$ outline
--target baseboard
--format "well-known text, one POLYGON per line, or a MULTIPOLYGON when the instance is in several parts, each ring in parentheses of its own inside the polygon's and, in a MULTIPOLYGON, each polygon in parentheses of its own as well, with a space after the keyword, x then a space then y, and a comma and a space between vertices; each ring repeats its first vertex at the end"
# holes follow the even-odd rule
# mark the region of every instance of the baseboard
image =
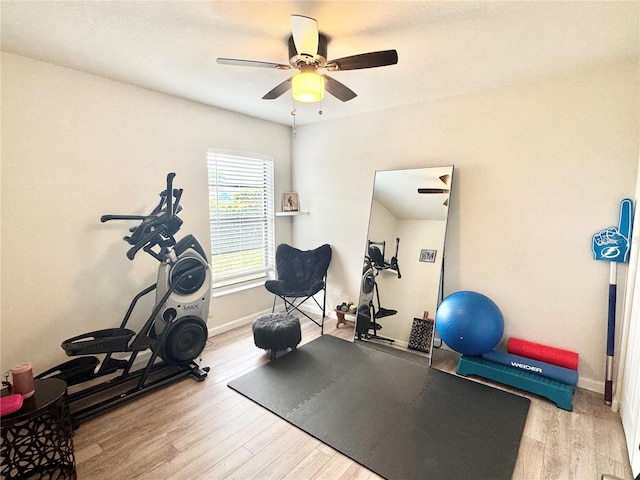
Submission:
POLYGON ((131 370, 135 371, 146 367, 153 352, 149 349, 139 352, 134 361, 131 370))
POLYGON ((211 337, 219 335, 227 332, 234 329, 245 325, 250 324, 257 318, 262 315, 266 314, 271 313, 271 309, 266 309, 266 310, 259 312, 254 313, 250 315, 237 319, 215 327, 208 329, 208 336, 211 337))
MULTIPOLYGON (((251 323, 261 315, 272 312, 267 309, 233 321, 209 329, 209 337, 216 336, 234 329, 251 323)), ((579 378, 577 387, 594 392, 604 392, 604 383, 599 381, 585 378, 579 378)), ((300 309, 308 313, 322 315, 322 310, 313 304, 300 306, 300 309)), ((336 319, 337 317, 332 309, 327 309, 326 317, 336 319)), ((396 340, 396 345, 404 347, 408 347, 408 343, 400 340, 396 340)), ((442 347, 446 350, 451 350, 443 343, 442 347)))
POLYGON ((586 378, 579 378, 578 381, 577 387, 580 388, 598 393, 601 392, 604 396, 604 382, 594 380, 586 378))
MULTIPOLYGON (((309 314, 322 315, 322 309, 317 306, 311 302, 308 306, 306 303, 299 306, 298 309, 309 314)), ((337 319, 337 316, 335 315, 335 311, 327 308, 325 312, 325 319, 326 317, 337 319)), ((280 311, 284 311, 284 307, 281 303, 276 306, 276 312, 280 311)))
POLYGON ((395 339, 395 344, 403 348, 404 348, 408 349, 408 345, 409 345, 407 341, 399 340, 400 339, 395 339))
MULTIPOLYGON (((305 304, 299 306, 298 308, 303 311, 309 313, 313 314, 322 315, 322 309, 316 306, 315 304, 311 303, 308 306, 305 302, 305 304)), ((328 316, 329 312, 325 311, 325 317, 328 316)))
MULTIPOLYGON (((226 323, 225 324, 214 327, 208 329, 208 336, 213 337, 222 334, 239 327, 252 323, 257 318, 262 315, 271 313, 271 309, 267 309, 226 323)), ((300 306, 299 308, 307 313, 320 315, 322 314, 322 310, 313 304, 308 306, 304 305, 300 306)), ((331 317, 331 312, 327 311, 326 317, 337 318, 334 313, 331 317)), ((277 304, 276 306, 276 311, 279 311, 277 304)))

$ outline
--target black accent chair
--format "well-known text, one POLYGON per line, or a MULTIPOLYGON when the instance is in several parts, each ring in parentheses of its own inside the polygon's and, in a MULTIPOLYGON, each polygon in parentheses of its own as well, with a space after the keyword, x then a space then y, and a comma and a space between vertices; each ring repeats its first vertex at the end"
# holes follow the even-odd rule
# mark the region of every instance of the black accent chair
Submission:
POLYGON ((265 282, 265 288, 275 295, 272 312, 275 311, 277 297, 282 299, 287 313, 295 310, 320 326, 322 335, 325 315, 326 301, 326 283, 327 271, 330 264, 332 253, 330 245, 326 244, 312 250, 303 251, 286 244, 280 244, 276 251, 276 262, 277 280, 269 280, 265 282), (319 322, 298 308, 309 299, 313 300, 322 311, 322 318, 319 322), (322 291, 322 306, 314 296, 322 291))

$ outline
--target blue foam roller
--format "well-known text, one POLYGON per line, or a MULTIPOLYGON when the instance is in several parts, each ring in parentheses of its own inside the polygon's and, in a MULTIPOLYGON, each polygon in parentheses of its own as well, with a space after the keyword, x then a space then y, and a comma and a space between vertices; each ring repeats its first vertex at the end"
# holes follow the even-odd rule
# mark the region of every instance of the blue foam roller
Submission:
POLYGON ((562 382, 569 385, 576 386, 578 382, 578 375, 577 371, 554 365, 525 357, 493 350, 482 355, 484 359, 497 363, 513 367, 562 382))

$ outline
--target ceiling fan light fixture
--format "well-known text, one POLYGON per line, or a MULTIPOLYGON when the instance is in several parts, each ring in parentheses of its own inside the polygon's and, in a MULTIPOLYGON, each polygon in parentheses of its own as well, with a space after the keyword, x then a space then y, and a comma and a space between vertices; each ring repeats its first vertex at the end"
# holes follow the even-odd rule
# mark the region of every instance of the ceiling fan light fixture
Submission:
POLYGON ((312 103, 321 101, 324 97, 325 85, 325 81, 324 77, 314 72, 302 72, 292 77, 292 96, 296 101, 304 103, 312 103))

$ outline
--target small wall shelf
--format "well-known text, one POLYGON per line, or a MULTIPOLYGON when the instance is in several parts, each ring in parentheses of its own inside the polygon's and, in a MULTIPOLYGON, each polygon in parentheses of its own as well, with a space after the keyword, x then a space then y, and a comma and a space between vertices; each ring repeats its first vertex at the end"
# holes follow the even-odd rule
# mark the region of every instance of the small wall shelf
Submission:
POLYGON ((278 217, 292 216, 305 215, 309 215, 309 212, 294 211, 292 212, 277 212, 274 214, 278 217))

